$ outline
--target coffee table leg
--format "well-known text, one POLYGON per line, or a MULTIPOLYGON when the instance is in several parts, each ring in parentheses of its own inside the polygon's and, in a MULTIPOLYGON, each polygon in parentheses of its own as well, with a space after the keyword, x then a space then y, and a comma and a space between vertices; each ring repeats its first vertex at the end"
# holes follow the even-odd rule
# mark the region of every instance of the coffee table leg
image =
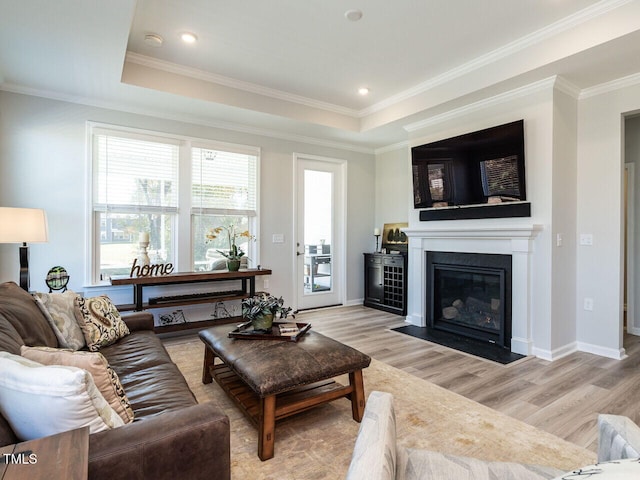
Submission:
POLYGON ((212 378, 210 370, 210 366, 214 365, 214 359, 215 357, 212 351, 206 346, 205 347, 204 358, 203 362, 202 383, 204 384, 208 384, 212 382, 212 378))
POLYGON ((354 388, 351 394, 352 412, 352 416, 355 421, 359 422, 362 420, 365 406, 365 400, 364 391, 362 370, 357 370, 349 374, 350 385, 354 388))
POLYGON ((258 456, 263 461, 274 457, 275 426, 275 414, 276 398, 274 394, 260 399, 261 418, 259 420, 259 433, 258 456))

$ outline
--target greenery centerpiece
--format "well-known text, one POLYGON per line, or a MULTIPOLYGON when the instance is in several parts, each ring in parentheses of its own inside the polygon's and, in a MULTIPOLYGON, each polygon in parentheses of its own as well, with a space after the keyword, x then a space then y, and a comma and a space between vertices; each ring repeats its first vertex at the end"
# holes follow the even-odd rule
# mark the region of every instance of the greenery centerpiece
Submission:
POLYGON ((247 298, 242 301, 242 316, 246 319, 251 321, 253 328, 257 331, 270 332, 274 317, 285 318, 289 315, 296 317, 292 313, 291 307, 285 307, 283 297, 278 298, 270 294, 262 293, 251 297, 247 298))
POLYGON ((228 226, 221 226, 214 228, 210 228, 205 235, 208 242, 217 239, 221 234, 226 233, 228 239, 229 249, 228 251, 217 250, 217 252, 224 256, 227 260, 227 267, 229 271, 235 271, 239 270, 241 259, 246 253, 241 248, 237 246, 236 241, 238 238, 242 237, 253 240, 254 236, 250 234, 248 230, 238 232, 234 224, 228 226))

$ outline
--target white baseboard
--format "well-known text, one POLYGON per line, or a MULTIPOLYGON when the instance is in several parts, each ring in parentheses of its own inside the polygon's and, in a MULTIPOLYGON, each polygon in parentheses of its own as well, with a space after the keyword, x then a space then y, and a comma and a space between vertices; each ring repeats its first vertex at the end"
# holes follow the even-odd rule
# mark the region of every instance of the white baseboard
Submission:
POLYGON ((426 326, 426 322, 425 324, 422 316, 414 315, 407 315, 405 321, 405 322, 415 326, 422 327, 426 326))
POLYGON ((533 355, 544 360, 551 361, 557 360, 577 351, 578 351, 577 342, 573 342, 555 349, 551 350, 541 349, 533 346, 532 353, 533 355))
POLYGON ((511 351, 518 354, 527 356, 532 354, 532 342, 528 339, 516 337, 511 337, 511 351))
POLYGON ((360 299, 355 299, 346 301, 344 304, 344 306, 362 306, 364 301, 364 298, 358 298, 360 299))
POLYGON ((621 360, 628 357, 627 356, 624 348, 616 349, 609 348, 582 342, 577 342, 577 350, 580 351, 590 353, 601 356, 618 360, 621 360))
POLYGON ((640 336, 640 327, 634 327, 628 326, 627 329, 627 333, 638 336, 640 336))

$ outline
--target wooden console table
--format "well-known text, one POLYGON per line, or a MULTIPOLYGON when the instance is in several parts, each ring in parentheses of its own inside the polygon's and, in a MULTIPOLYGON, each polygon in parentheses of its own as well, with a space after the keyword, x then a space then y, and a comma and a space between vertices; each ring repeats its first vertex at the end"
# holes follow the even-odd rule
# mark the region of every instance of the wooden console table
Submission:
MULTIPOLYGON (((213 303, 248 298, 256 294, 255 281, 256 276, 273 274, 270 269, 248 269, 233 272, 225 270, 218 271, 175 273, 159 276, 140 277, 114 276, 110 279, 112 285, 133 285, 133 305, 117 305, 120 311, 134 310, 139 311, 146 309, 198 304, 213 303), (147 302, 143 302, 143 288, 167 285, 191 284, 208 282, 231 281, 240 281, 239 288, 227 291, 171 295, 149 298, 147 302)), ((195 325, 184 324, 156 327, 157 332, 163 332, 172 331, 195 327, 195 325)), ((199 327, 206 326, 206 321, 194 322, 199 327)))

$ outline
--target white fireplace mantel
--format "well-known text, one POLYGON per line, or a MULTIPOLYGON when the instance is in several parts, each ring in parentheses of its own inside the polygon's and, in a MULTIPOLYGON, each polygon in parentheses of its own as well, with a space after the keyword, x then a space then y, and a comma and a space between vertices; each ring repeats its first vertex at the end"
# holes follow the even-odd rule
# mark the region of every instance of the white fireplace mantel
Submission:
POLYGON ((407 322, 420 327, 426 327, 426 251, 508 254, 512 256, 512 328, 511 351, 528 356, 532 353, 532 313, 531 309, 533 268, 531 258, 534 246, 534 240, 544 226, 536 224, 522 225, 496 225, 463 227, 459 225, 449 227, 409 228, 403 229, 408 238, 409 274, 408 281, 407 322))

